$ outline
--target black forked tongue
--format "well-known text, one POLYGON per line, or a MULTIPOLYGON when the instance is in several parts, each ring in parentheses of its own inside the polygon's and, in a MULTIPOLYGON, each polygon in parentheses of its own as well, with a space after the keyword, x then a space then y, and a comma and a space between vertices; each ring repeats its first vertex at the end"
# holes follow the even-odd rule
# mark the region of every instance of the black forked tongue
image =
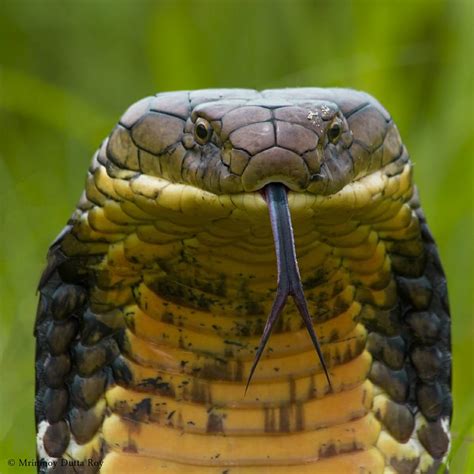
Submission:
POLYGON ((288 204, 286 187, 279 183, 273 183, 266 186, 263 191, 268 206, 274 241, 277 262, 278 278, 277 292, 269 315, 264 328, 263 332, 248 379, 245 392, 247 391, 255 370, 270 336, 271 332, 284 308, 288 297, 291 296, 305 324, 326 376, 331 392, 332 387, 328 371, 313 325, 305 297, 296 256, 294 239, 290 213, 288 204))

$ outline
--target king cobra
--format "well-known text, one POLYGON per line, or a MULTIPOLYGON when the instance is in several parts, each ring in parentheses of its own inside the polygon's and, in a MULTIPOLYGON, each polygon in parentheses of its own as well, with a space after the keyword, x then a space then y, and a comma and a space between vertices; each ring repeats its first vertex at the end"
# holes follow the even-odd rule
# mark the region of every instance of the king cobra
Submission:
POLYGON ((40 281, 36 326, 36 404, 38 465, 40 472, 233 474, 378 473, 435 473, 446 460, 450 442, 450 320, 445 276, 412 179, 412 165, 391 116, 371 95, 349 89, 296 88, 262 91, 235 89, 168 92, 141 100, 130 107, 93 157, 83 194, 66 226, 50 247, 47 266, 40 281))

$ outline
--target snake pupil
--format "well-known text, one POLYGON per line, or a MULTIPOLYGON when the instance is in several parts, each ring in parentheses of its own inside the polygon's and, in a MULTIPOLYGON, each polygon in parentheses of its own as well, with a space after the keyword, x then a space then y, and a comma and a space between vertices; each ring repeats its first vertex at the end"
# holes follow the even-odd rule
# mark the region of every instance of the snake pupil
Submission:
POLYGON ((208 128, 202 123, 198 123, 200 124, 197 124, 195 132, 198 139, 199 138, 201 140, 207 140, 208 136, 208 128))

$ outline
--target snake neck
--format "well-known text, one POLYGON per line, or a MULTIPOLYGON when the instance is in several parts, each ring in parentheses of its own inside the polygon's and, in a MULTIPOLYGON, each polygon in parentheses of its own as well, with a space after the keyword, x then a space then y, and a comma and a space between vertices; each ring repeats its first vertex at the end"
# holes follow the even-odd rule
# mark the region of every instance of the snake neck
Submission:
POLYGON ((71 258, 85 258, 94 283, 90 288, 91 310, 99 321, 120 331, 120 353, 113 365, 115 383, 107 391, 104 398, 110 412, 103 425, 104 440, 111 449, 193 464, 266 463, 261 454, 268 452, 274 465, 300 464, 337 453, 369 449, 375 444, 381 428, 371 410, 377 391, 367 377, 373 360, 368 349, 368 327, 392 332, 390 313, 396 301, 396 290, 387 253, 390 239, 396 238, 398 230, 413 227, 413 236, 419 232, 407 202, 412 194, 410 166, 402 166, 391 177, 385 172, 349 188, 329 199, 289 193, 299 266, 309 308, 331 377, 332 391, 294 304, 289 301, 275 327, 246 395, 245 386, 274 295, 277 277, 271 230, 264 201, 258 194, 220 197, 205 194, 190 194, 188 187, 167 185, 153 195, 157 182, 125 183, 109 177, 98 167, 88 198, 72 221, 73 230, 61 242, 62 250, 71 258), (219 459, 204 459, 198 436, 206 433, 226 435, 212 440, 219 449, 219 459), (285 447, 284 438, 258 437, 266 433, 301 434, 301 444, 285 447), (184 452, 177 453, 175 447, 184 432, 190 445, 184 452), (141 433, 129 439, 138 422, 141 433))

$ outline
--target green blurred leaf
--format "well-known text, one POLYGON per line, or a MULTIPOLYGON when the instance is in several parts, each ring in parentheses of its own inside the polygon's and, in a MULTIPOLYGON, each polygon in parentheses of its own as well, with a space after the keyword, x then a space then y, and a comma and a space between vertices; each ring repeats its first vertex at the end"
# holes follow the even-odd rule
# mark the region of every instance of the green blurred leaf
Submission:
POLYGON ((67 134, 85 145, 95 146, 110 128, 113 118, 90 104, 85 100, 59 87, 23 72, 2 66, 0 70, 0 109, 18 114, 37 121, 67 134))

